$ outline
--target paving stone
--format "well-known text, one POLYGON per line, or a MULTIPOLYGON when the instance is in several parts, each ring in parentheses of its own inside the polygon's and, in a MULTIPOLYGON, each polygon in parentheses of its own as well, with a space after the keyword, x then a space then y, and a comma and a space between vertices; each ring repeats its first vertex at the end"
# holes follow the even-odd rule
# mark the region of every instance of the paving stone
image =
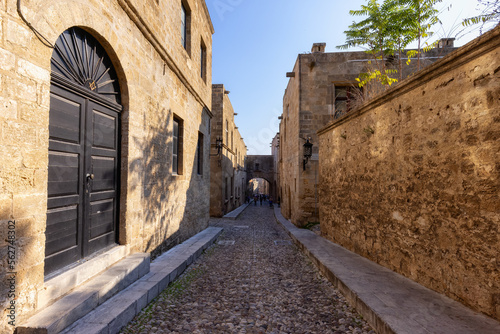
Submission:
MULTIPOLYGON (((356 311, 346 303, 345 299, 293 243, 282 227, 275 222, 273 211, 266 207, 250 206, 236 219, 211 219, 211 225, 225 228, 219 241, 235 241, 232 245, 216 243, 203 254, 177 279, 123 329, 121 333, 262 333, 353 333, 362 334, 374 332, 356 311)), ((152 270, 159 270, 160 265, 151 265, 152 270)))

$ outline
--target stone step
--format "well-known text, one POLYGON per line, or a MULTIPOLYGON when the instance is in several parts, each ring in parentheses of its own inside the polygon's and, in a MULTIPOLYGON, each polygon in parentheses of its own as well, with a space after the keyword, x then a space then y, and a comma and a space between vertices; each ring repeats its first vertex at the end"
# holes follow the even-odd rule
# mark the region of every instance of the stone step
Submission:
POLYGON ((137 253, 129 256, 118 262, 100 274, 92 278, 52 304, 36 314, 21 325, 17 327, 17 334, 49 334, 58 333, 89 313, 97 307, 105 302, 120 291, 126 288, 145 275, 150 271, 150 259, 149 254, 143 253, 137 253))
POLYGON ((103 253, 93 257, 90 259, 83 260, 79 265, 65 271, 46 281, 42 290, 37 293, 37 306, 38 310, 43 309, 52 304, 67 294, 75 288, 80 286, 90 279, 103 272, 127 256, 128 252, 127 247, 122 245, 117 245, 103 253))
POLYGON ((155 298, 197 258, 201 255, 204 250, 214 243, 217 238, 222 232, 222 228, 210 227, 203 231, 155 259, 151 264, 151 271, 146 275, 130 286, 107 301, 83 318, 76 322, 65 330, 62 334, 114 334, 119 332, 122 327, 126 325, 146 306, 155 298))

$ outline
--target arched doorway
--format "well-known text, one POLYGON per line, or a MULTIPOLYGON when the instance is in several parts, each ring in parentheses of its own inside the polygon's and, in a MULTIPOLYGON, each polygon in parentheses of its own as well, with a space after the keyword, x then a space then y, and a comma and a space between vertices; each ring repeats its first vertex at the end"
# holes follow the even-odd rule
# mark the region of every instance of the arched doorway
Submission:
POLYGON ((119 158, 120 114, 122 110, 120 103, 120 90, 116 72, 110 59, 103 47, 92 35, 82 29, 74 27, 63 32, 56 42, 51 61, 51 73, 49 133, 48 202, 45 253, 45 276, 116 243, 119 199, 119 158))

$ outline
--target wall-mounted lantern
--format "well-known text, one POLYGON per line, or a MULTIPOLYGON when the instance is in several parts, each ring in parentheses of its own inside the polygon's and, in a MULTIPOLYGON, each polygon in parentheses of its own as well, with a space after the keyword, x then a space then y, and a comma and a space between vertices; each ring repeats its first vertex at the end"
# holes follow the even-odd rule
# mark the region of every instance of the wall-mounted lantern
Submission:
POLYGON ((210 156, 217 156, 219 157, 218 162, 219 166, 221 165, 222 155, 223 142, 221 137, 217 137, 216 140, 215 147, 217 150, 217 154, 210 154, 210 156))
POLYGON ((219 157, 222 153, 222 146, 223 148, 222 142, 222 138, 218 137, 216 139, 216 143, 217 155, 219 155, 219 157))
POLYGON ((312 156, 312 149, 313 145, 311 142, 310 144, 309 137, 304 145, 303 144, 304 150, 303 169, 304 170, 306 170, 306 165, 308 161, 312 156))

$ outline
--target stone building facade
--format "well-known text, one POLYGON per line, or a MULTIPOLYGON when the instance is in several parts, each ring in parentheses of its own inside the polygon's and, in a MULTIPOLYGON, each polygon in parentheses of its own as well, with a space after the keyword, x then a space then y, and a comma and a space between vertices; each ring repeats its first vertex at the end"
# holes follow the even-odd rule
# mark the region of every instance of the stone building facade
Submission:
POLYGON ((137 252, 151 252, 153 256, 184 240, 207 227, 209 216, 209 167, 211 103, 211 53, 213 28, 205 2, 201 0, 127 0, 89 1, 3 0, 0 9, 0 109, 0 157, 0 248, 5 260, 10 245, 15 247, 12 268, 3 261, 0 271, 1 333, 10 333, 14 328, 6 316, 13 299, 9 297, 8 272, 15 272, 15 325, 19 324, 47 302, 40 296, 50 278, 83 261, 92 261, 93 255, 111 251, 120 244, 126 255, 137 252))
POLYGON ((335 242, 365 257, 496 319, 500 318, 500 176, 500 26, 466 45, 342 118, 331 123, 319 131, 320 165, 320 214, 322 235, 335 242))
POLYGON ((214 217, 221 217, 245 203, 245 197, 247 186, 246 164, 247 154, 247 149, 243 139, 240 134, 234 118, 235 113, 228 95, 229 93, 222 84, 214 84, 212 92, 212 107, 213 117, 211 125, 211 144, 210 167, 211 176, 210 189, 210 215, 214 217), (220 139, 220 148, 216 147, 220 139))
MULTIPOLYGON (((362 73, 368 70, 370 60, 365 52, 337 52, 325 53, 326 43, 314 43, 310 54, 299 54, 292 72, 287 73, 289 80, 283 99, 283 111, 280 124, 280 153, 279 176, 280 180, 279 189, 282 214, 293 223, 299 226, 305 225, 309 222, 318 222, 318 155, 319 149, 317 131, 335 118, 341 116, 357 103, 361 103, 366 98, 364 92, 357 88, 356 78, 362 73), (304 144, 308 141, 313 144, 312 154, 304 168, 304 144)), ((422 56, 422 66, 432 63, 454 49, 451 39, 439 43, 440 47, 430 51, 422 56)), ((414 59, 408 67, 404 67, 403 76, 408 75, 416 70, 417 63, 414 59)), ((392 67, 398 66, 393 58, 386 66, 392 67)))

